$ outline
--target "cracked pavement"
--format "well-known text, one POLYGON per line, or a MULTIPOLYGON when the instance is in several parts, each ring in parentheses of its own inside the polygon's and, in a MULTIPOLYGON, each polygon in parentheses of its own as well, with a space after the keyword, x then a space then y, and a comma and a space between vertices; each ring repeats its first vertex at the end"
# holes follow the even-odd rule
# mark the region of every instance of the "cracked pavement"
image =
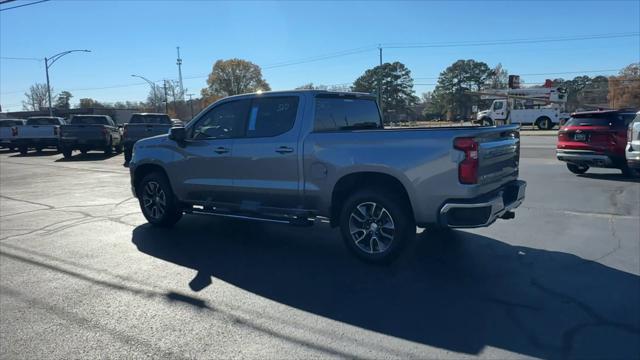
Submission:
POLYGON ((336 231, 323 224, 305 228, 187 216, 173 229, 165 230, 148 227, 129 191, 128 170, 122 166, 122 156, 76 155, 70 162, 53 153, 24 156, 0 151, 0 359, 71 358, 407 358, 539 358, 562 359, 587 358, 627 359, 640 357, 640 183, 624 178, 615 170, 591 170, 583 176, 572 175, 553 155, 554 136, 523 137, 521 177, 528 181, 527 198, 514 220, 499 221, 490 228, 448 232, 425 230, 399 260, 389 267, 371 267, 349 256, 336 231))

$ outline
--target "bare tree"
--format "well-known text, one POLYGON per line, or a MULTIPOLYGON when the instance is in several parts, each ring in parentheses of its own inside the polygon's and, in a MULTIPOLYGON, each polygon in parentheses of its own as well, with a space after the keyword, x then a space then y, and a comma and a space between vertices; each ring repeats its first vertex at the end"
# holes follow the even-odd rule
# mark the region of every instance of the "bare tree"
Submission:
MULTIPOLYGON (((24 93, 26 100, 22 100, 23 110, 30 111, 38 111, 44 109, 48 107, 48 97, 47 88, 46 84, 37 83, 30 86, 29 91, 24 93)), ((52 97, 53 98, 57 97, 53 94, 54 90, 51 87, 52 97)))

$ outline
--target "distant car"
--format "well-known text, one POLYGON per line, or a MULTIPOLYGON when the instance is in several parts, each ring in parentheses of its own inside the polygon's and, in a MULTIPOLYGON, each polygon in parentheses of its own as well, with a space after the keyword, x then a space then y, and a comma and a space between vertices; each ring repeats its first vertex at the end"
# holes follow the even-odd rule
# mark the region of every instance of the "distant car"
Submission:
POLYGON ((33 117, 29 117, 24 125, 16 126, 14 132, 13 144, 19 148, 21 154, 26 154, 28 150, 34 148, 39 152, 45 148, 54 148, 58 149, 59 145, 59 136, 60 126, 67 124, 64 119, 60 117, 38 116, 33 117))
POLYGON ((561 127, 558 133, 557 152, 557 159, 566 163, 567 168, 574 174, 584 174, 590 167, 611 168, 620 169, 625 175, 631 175, 625 157, 625 147, 627 143, 627 130, 628 126, 636 115, 635 112, 614 110, 594 111, 576 113, 572 114, 570 119, 561 127))
POLYGON ((640 110, 636 115, 631 124, 629 124, 627 136, 627 143, 625 151, 625 155, 629 172, 635 177, 640 177, 640 110))
POLYGON ((16 147, 15 143, 13 141, 15 136, 16 126, 21 126, 25 124, 25 120, 21 119, 0 119, 0 148, 6 148, 13 151, 16 147))
POLYGON ((123 132, 123 141, 125 162, 129 162, 131 160, 133 147, 136 141, 147 138, 168 133, 169 129, 173 126, 177 126, 168 115, 160 113, 138 113, 132 115, 130 121, 124 125, 123 132))
POLYGON ((173 118, 171 120, 173 124, 173 126, 184 126, 185 124, 181 119, 173 118))
POLYGON ((62 125, 60 132, 60 146, 65 158, 71 158, 73 150, 79 150, 84 154, 91 150, 102 150, 106 154, 111 154, 114 149, 117 153, 122 152, 122 137, 119 126, 108 115, 76 115, 72 117, 69 125, 62 125))

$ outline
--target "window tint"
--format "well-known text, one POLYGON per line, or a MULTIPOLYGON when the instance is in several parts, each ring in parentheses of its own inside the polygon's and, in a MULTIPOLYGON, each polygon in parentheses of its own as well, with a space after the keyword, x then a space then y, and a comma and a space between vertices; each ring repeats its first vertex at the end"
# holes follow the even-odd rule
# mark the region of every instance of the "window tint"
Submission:
POLYGON ((89 125, 93 124, 102 125, 110 125, 110 124, 107 117, 103 116, 76 116, 71 119, 71 124, 76 125, 89 125))
POLYGON ((315 121, 314 130, 319 131, 344 130, 355 129, 373 129, 382 128, 380 116, 377 105, 374 100, 364 99, 358 99, 335 97, 316 97, 315 121))
POLYGON ((220 139, 236 137, 240 134, 242 134, 243 126, 248 114, 251 102, 250 100, 238 100, 221 104, 215 107, 202 117, 198 121, 192 129, 192 139, 220 139))
POLYGON ((293 127, 296 117, 298 105, 298 97, 267 97, 254 100, 251 110, 247 127, 246 137, 269 137, 278 135, 286 132, 293 127))
POLYGON ((172 124, 172 122, 168 115, 156 114, 144 114, 146 115, 138 114, 133 114, 129 122, 129 123, 134 124, 172 124))
POLYGON ((29 118, 31 119, 27 119, 26 125, 60 125, 60 121, 58 119, 46 118, 29 118))

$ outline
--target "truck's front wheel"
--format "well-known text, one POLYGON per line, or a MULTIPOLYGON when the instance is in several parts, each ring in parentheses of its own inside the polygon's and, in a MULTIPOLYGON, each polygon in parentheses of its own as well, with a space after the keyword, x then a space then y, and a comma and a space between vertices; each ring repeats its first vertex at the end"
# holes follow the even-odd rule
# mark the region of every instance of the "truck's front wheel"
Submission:
POLYGON ((168 181, 163 174, 154 172, 144 177, 138 186, 136 190, 142 212, 148 222, 155 226, 166 227, 171 227, 182 217, 183 213, 179 207, 168 181))
POLYGON ((545 116, 543 117, 541 117, 536 120, 536 124, 539 130, 551 130, 553 127, 553 123, 550 118, 549 118, 545 116))
POLYGON ((349 197, 345 202, 340 217, 340 226, 343 239, 348 248, 359 258, 369 262, 384 263, 393 260, 400 252, 403 247, 415 237, 415 223, 412 217, 409 205, 399 200, 400 196, 395 196, 381 189, 366 189, 358 192, 349 197))
POLYGON ((484 126, 493 126, 494 124, 493 119, 492 119, 488 117, 485 117, 481 119, 481 125, 484 126))

